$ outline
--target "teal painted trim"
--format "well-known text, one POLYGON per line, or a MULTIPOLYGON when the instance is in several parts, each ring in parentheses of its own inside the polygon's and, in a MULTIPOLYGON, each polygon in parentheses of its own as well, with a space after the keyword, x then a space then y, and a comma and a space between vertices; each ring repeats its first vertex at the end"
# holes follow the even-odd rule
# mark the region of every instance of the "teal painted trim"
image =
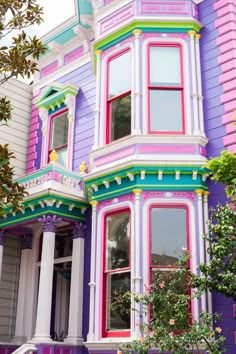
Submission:
POLYGON ((210 171, 205 168, 201 166, 184 166, 186 165, 178 166, 173 165, 171 166, 154 166, 138 165, 137 163, 137 165, 125 168, 126 169, 120 169, 118 168, 112 172, 102 174, 99 176, 90 178, 86 178, 84 182, 86 186, 88 184, 93 184, 93 183, 98 185, 103 184, 104 179, 108 181, 114 181, 114 178, 120 176, 118 177, 123 178, 127 177, 127 173, 131 173, 136 175, 138 174, 140 175, 141 170, 145 170, 146 174, 157 174, 158 170, 162 170, 164 175, 165 174, 173 174, 177 171, 180 171, 181 173, 188 174, 192 174, 193 171, 197 171, 199 175, 200 174, 205 174, 209 172, 210 171))
POLYGON ((135 189, 139 188, 147 190, 181 190, 185 189, 189 190, 202 189, 207 190, 207 182, 202 180, 202 174, 206 173, 206 169, 194 167, 160 167, 162 166, 157 167, 141 168, 136 166, 118 173, 113 173, 106 177, 102 177, 96 180, 90 181, 85 181, 86 191, 88 197, 96 200, 105 199, 116 196, 118 196, 122 193, 127 193, 135 189), (158 179, 158 170, 163 170, 162 180, 158 179), (145 179, 142 181, 140 171, 145 169, 145 179), (175 173, 176 171, 180 171, 180 178, 176 180, 175 173), (193 171, 197 171, 198 173, 194 181, 192 177, 193 171), (133 182, 127 177, 127 173, 133 174, 133 182), (121 177, 121 184, 117 184, 115 177, 121 177), (103 182, 104 180, 109 182, 109 188, 106 188, 103 182), (94 191, 92 188, 93 183, 98 186, 98 190, 94 191))
MULTIPOLYGON (((106 37, 99 40, 95 43, 93 48, 94 52, 94 63, 96 63, 95 54, 96 50, 105 50, 127 38, 132 35, 133 30, 140 29, 144 32, 150 33, 151 32, 155 32, 164 33, 168 32, 181 33, 186 33, 190 30, 194 30, 197 32, 199 32, 202 26, 195 20, 193 19, 186 22, 177 22, 176 19, 171 22, 154 22, 146 20, 146 21, 142 20, 138 20, 134 18, 125 26, 111 34, 108 33, 106 37)), ((96 72, 96 66, 95 69, 96 72)))
POLYGON ((57 166, 48 164, 48 165, 41 169, 36 171, 37 172, 28 175, 24 177, 17 180, 18 183, 21 184, 33 179, 35 179, 44 175, 49 172, 57 172, 63 175, 64 176, 73 178, 79 181, 83 180, 82 179, 82 177, 77 175, 72 172, 66 171, 57 166))
MULTIPOLYGON (((192 30, 192 27, 187 28, 183 29, 163 28, 147 28, 139 27, 137 28, 143 31, 141 32, 148 33, 163 33, 161 32, 170 33, 185 33, 190 30, 192 30)), ((134 30, 132 30, 108 43, 105 45, 98 48, 96 48, 103 51, 107 49, 108 49, 113 46, 126 39, 131 36, 133 36, 132 31, 134 30)))
POLYGON ((3 229, 7 227, 17 225, 20 223, 26 223, 30 221, 37 220, 37 218, 46 214, 49 215, 54 215, 62 217, 72 221, 76 221, 80 220, 82 221, 86 221, 86 217, 78 216, 74 216, 70 214, 70 215, 59 212, 58 211, 56 212, 45 211, 45 209, 40 212, 36 213, 31 212, 33 213, 30 215, 26 216, 23 214, 22 213, 22 218, 19 218, 16 220, 12 218, 7 220, 8 221, 1 221, 1 228, 3 228, 3 229))
POLYGON ((135 184, 135 185, 125 188, 121 189, 118 191, 114 191, 104 194, 97 196, 92 197, 92 200, 101 201, 113 198, 116 198, 122 195, 128 194, 129 193, 133 193, 134 188, 135 189, 141 189, 144 191, 168 191, 166 192, 173 191, 190 191, 194 192, 197 189, 202 189, 206 191, 208 190, 207 186, 203 186, 202 184, 190 185, 180 185, 176 186, 175 184, 171 185, 167 184, 168 185, 151 185, 135 184))

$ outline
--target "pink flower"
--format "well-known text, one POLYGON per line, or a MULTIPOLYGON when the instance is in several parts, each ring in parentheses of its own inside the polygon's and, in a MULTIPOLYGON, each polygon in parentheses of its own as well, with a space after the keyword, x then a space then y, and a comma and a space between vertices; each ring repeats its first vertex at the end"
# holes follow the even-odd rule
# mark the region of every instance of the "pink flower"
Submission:
POLYGON ((168 335, 172 338, 174 337, 174 332, 170 332, 168 335))
POLYGON ((170 325, 174 325, 175 324, 175 320, 174 319, 170 319, 169 322, 170 325))
POLYGON ((152 337, 153 337, 155 333, 153 332, 155 331, 149 331, 149 336, 152 337))
POLYGON ((223 332, 222 331, 221 327, 216 327, 215 330, 215 332, 219 333, 223 332))
POLYGON ((164 280, 163 282, 159 283, 159 286, 160 288, 164 288, 165 284, 164 280))
POLYGON ((145 341, 145 338, 143 337, 141 337, 140 340, 143 345, 145 341))
POLYGON ((147 294, 149 294, 151 291, 151 286, 146 284, 144 284, 144 287, 147 294))

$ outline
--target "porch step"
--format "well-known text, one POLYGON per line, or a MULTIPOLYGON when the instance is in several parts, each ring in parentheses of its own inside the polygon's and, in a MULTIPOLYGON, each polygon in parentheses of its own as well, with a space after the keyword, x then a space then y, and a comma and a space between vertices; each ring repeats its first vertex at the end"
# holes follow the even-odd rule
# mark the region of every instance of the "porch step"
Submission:
POLYGON ((11 353, 12 354, 24 354, 28 353, 30 354, 37 351, 37 349, 36 345, 32 344, 27 344, 28 343, 21 345, 21 346, 11 353))

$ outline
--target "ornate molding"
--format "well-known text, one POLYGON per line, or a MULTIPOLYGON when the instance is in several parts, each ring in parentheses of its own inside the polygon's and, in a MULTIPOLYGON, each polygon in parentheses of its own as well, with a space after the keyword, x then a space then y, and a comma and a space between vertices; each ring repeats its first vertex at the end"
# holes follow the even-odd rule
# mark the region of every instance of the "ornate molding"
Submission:
POLYGON ((84 54, 91 51, 91 47, 90 42, 94 37, 93 23, 92 18, 88 18, 91 19, 88 21, 87 16, 85 19, 83 15, 82 18, 82 22, 85 24, 88 22, 91 27, 92 28, 86 28, 80 25, 81 24, 76 25, 73 29, 74 33, 76 34, 82 45, 84 50, 83 54, 84 54), (85 20, 87 19, 87 21, 85 20))
POLYGON ((64 63, 64 58, 63 49, 62 45, 54 41, 52 43, 51 41, 48 45, 51 50, 56 57, 57 61, 58 61, 59 67, 62 67, 64 63))
POLYGON ((63 220, 55 215, 54 216, 48 215, 43 215, 43 217, 38 219, 38 222, 42 224, 43 226, 43 232, 56 232, 57 225, 63 220))
POLYGON ((5 234, 4 230, 1 230, 0 233, 0 246, 4 246, 4 242, 5 234))
POLYGON ((32 243, 33 237, 32 233, 28 233, 30 234, 25 234, 23 238, 21 240, 21 249, 23 250, 28 249, 32 249, 32 243))
POLYGON ((82 238, 84 239, 86 235, 86 225, 84 223, 80 222, 81 223, 76 223, 74 224, 72 237, 73 239, 82 238))

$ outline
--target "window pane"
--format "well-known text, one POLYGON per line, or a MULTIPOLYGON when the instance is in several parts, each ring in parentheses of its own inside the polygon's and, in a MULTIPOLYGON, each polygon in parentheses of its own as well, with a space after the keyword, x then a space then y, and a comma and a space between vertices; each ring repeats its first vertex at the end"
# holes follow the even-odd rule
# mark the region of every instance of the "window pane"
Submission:
POLYGON ((68 138, 68 120, 67 113, 65 113, 56 117, 52 120, 52 126, 51 145, 51 149, 54 149, 65 144, 67 144, 68 138))
POLYGON ((150 131, 160 131, 164 132, 167 131, 178 132, 182 132, 182 113, 181 92, 172 90, 150 90, 150 131))
POLYGON ((64 147, 56 150, 58 155, 57 161, 56 162, 63 166, 66 166, 67 158, 67 146, 64 147))
POLYGON ((186 214, 186 210, 183 208, 152 208, 151 213, 151 226, 152 248, 152 265, 159 266, 171 266, 176 265, 178 258, 182 252, 182 247, 186 247, 187 243, 187 235, 186 214))
POLYGON ((130 298, 128 294, 126 298, 122 297, 126 292, 130 292, 130 275, 131 274, 128 272, 123 273, 108 274, 107 283, 107 319, 106 330, 115 330, 130 329, 130 298))
POLYGON ((159 86, 180 86, 181 82, 180 67, 180 49, 176 47, 150 47, 150 85, 159 86))
POLYGON ((129 251, 130 229, 129 221, 130 217, 128 212, 123 212, 123 213, 111 215, 106 218, 106 269, 108 270, 120 268, 124 268, 129 267, 129 251))
POLYGON ((124 54, 117 57, 110 61, 109 66, 109 99, 113 97, 121 94, 130 90, 131 85, 130 82, 130 71, 131 57, 130 52, 128 52, 124 54))
POLYGON ((130 134, 131 132, 131 96, 129 95, 113 101, 110 103, 111 129, 111 135, 110 140, 113 141, 121 138, 130 134))

